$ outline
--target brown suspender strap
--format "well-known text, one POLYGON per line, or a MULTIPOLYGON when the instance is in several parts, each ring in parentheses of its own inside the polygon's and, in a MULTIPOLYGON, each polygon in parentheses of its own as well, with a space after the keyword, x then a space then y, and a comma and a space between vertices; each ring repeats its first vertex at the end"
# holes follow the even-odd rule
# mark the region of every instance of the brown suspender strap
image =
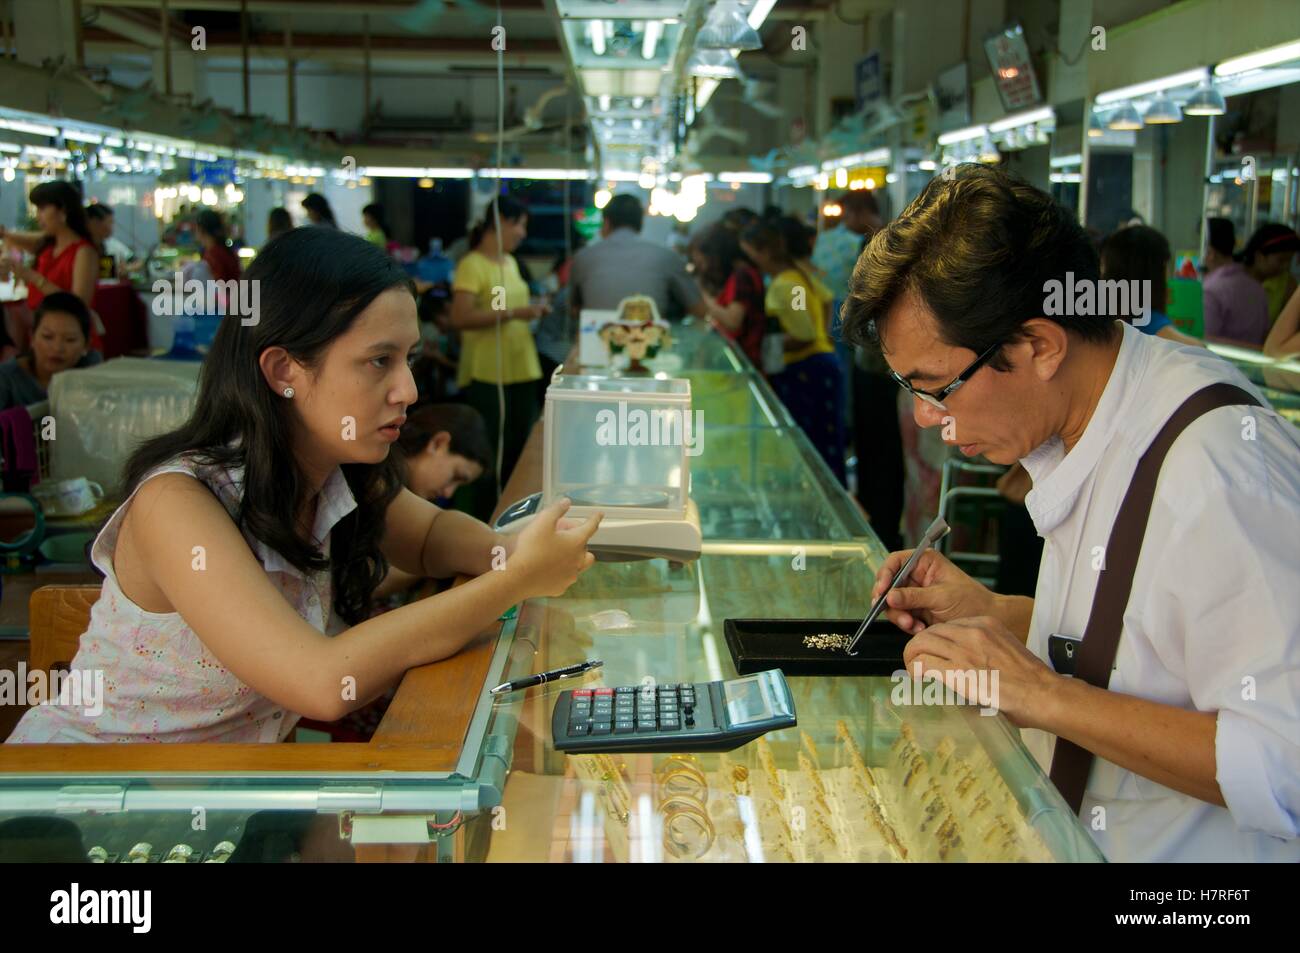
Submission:
MULTIPOLYGON (((1140 459, 1112 528, 1085 632, 1075 655, 1075 677, 1099 688, 1107 689, 1122 631, 1124 612, 1128 603, 1161 467, 1171 446, 1187 426, 1206 413, 1217 408, 1236 405, 1259 406, 1259 401, 1246 391, 1231 384, 1221 383, 1208 386, 1190 396, 1170 417, 1140 459)), ((1079 812, 1094 756, 1091 752, 1063 738, 1057 739, 1049 776, 1073 812, 1079 812)))

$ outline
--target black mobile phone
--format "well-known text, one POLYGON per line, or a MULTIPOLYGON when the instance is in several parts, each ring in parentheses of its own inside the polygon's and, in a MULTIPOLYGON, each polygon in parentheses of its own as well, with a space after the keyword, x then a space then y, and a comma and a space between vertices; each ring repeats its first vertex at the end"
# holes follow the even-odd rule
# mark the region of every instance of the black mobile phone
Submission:
POLYGON ((1049 638, 1049 659, 1056 672, 1063 675, 1074 676, 1077 656, 1082 642, 1082 638, 1052 634, 1049 638))

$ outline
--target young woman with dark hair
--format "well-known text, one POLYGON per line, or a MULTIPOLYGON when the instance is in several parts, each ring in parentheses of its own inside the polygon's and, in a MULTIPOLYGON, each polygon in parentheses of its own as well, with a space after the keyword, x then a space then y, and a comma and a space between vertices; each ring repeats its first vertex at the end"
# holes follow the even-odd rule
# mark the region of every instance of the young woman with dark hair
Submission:
POLYGON ((294 226, 289 211, 282 207, 275 207, 268 213, 267 232, 267 242, 273 240, 281 234, 292 230, 294 226))
MULTIPOLYGON (((0 237, 12 248, 35 255, 34 268, 21 263, 0 265, 0 270, 9 270, 28 286, 27 306, 33 313, 46 295, 61 291, 71 292, 91 308, 99 269, 99 252, 88 226, 80 194, 74 186, 65 181, 47 181, 39 184, 30 192, 30 202, 37 210, 38 232, 8 232, 0 225, 0 237)), ((29 317, 21 321, 11 321, 6 315, 6 327, 15 343, 22 349, 30 337, 29 317)), ((92 312, 90 347, 100 348, 102 326, 92 312)))
POLYGON ((1167 239, 1157 230, 1145 225, 1130 225, 1117 230, 1104 240, 1100 254, 1100 272, 1103 280, 1130 282, 1137 281, 1149 290, 1149 314, 1142 316, 1135 313, 1136 304, 1129 295, 1130 314, 1116 315, 1145 333, 1188 345, 1203 346, 1202 341, 1178 331, 1167 314, 1168 283, 1172 270, 1172 253, 1167 239), (1141 324, 1134 319, 1145 317, 1141 324))
MULTIPOLYGON (((460 331, 462 339, 457 383, 467 403, 482 414, 495 450, 499 432, 503 433, 500 466, 500 481, 508 480, 541 407, 536 383, 541 377, 540 361, 528 322, 541 317, 546 309, 530 304, 530 293, 513 253, 526 237, 528 217, 526 207, 506 195, 487 207, 483 218, 470 233, 470 250, 459 262, 454 277, 450 326, 460 331), (504 425, 499 397, 498 382, 504 390, 504 425)), ((488 485, 491 473, 471 489, 466 503, 474 514, 486 519, 495 504, 496 490, 488 485)))
POLYGON ((510 606, 532 596, 560 594, 594 561, 585 546, 600 520, 573 525, 559 522, 565 506, 553 507, 512 541, 464 514, 443 510, 402 487, 392 449, 416 393, 407 358, 419 343, 416 309, 408 278, 396 262, 363 239, 330 229, 296 229, 266 247, 246 275, 261 282, 259 321, 249 327, 232 318, 222 322, 203 366, 195 411, 183 427, 144 443, 126 464, 123 502, 95 541, 91 557, 107 578, 72 669, 108 672, 103 713, 93 718, 70 706, 34 706, 18 725, 10 741, 279 741, 289 734, 298 716, 331 721, 383 694, 407 669, 453 655, 510 606), (476 575, 468 584, 368 620, 372 593, 389 565, 423 576, 476 575), (504 549, 505 569, 488 571, 504 549))
POLYGON ((365 239, 381 248, 387 249, 390 239, 390 234, 383 205, 376 203, 372 203, 365 206, 362 210, 362 216, 363 224, 366 230, 365 239))
POLYGON ((750 225, 740 238, 743 251, 771 280, 765 298, 766 315, 777 319, 785 336, 784 371, 769 378, 774 389, 842 485, 846 480, 844 449, 844 391, 843 376, 829 337, 829 308, 833 295, 800 259, 811 247, 804 225, 792 219, 788 222, 764 220, 750 225))
POLYGON ((237 255, 229 246, 225 223, 220 213, 211 209, 202 209, 195 219, 196 235, 202 249, 201 264, 206 267, 197 269, 186 277, 224 281, 239 279, 241 272, 241 266, 237 255))
POLYGON ((100 362, 99 352, 88 349, 91 314, 80 298, 68 292, 56 292, 45 297, 35 314, 33 335, 28 352, 0 364, 0 410, 45 400, 51 378, 60 371, 88 366, 100 362))
POLYGON ((744 255, 735 232, 721 223, 714 223, 695 236, 690 245, 690 253, 711 324, 729 338, 735 341, 755 367, 762 368, 761 350, 765 323, 763 278, 744 255))
POLYGON ((331 207, 328 201, 322 194, 312 192, 303 199, 301 204, 306 213, 311 225, 322 225, 337 228, 337 223, 331 207))

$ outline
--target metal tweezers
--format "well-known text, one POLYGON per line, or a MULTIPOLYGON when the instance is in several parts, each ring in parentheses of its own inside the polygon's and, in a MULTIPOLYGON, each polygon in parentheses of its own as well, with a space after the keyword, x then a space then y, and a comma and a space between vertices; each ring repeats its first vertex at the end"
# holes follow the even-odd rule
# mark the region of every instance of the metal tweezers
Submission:
POLYGON ((924 553, 946 535, 951 529, 943 518, 939 515, 928 528, 922 540, 915 548, 911 556, 895 576, 888 587, 872 606, 869 612, 846 649, 848 655, 853 656, 857 654, 855 647, 868 628, 884 608, 889 594, 903 581, 907 579, 924 553))

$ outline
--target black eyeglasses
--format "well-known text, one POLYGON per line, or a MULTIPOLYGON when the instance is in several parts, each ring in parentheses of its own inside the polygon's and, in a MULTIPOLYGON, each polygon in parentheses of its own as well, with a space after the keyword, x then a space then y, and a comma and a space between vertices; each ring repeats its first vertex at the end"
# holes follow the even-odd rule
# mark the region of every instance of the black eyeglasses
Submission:
POLYGON ((918 389, 890 368, 889 373, 893 380, 912 395, 941 410, 947 410, 943 402, 958 389, 998 352, 1004 342, 999 341, 985 350, 950 383, 936 393, 918 389))

